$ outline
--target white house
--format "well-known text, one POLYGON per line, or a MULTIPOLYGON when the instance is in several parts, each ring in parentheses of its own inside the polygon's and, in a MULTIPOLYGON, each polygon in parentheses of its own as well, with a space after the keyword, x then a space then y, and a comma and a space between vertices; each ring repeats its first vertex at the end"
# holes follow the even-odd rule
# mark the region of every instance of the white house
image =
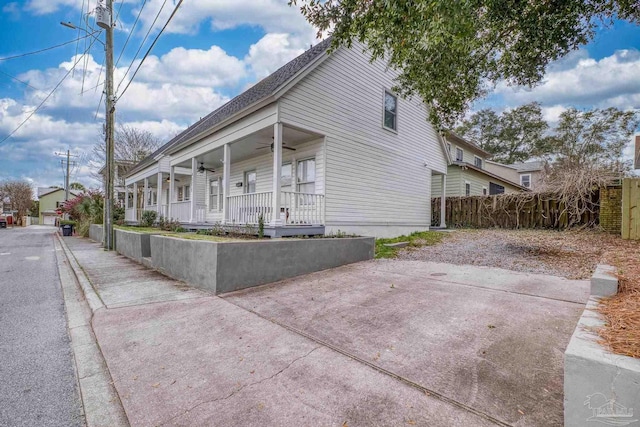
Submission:
POLYGON ((419 98, 402 99, 391 91, 396 74, 380 61, 371 63, 361 44, 327 53, 330 41, 324 40, 249 89, 188 128, 130 170, 126 178, 127 198, 126 220, 136 222, 142 209, 153 210, 196 228, 214 224, 256 224, 262 216, 266 234, 273 236, 337 232, 341 231, 363 235, 392 236, 429 228, 432 178, 444 184, 450 158, 443 140, 427 120, 426 108, 419 98))

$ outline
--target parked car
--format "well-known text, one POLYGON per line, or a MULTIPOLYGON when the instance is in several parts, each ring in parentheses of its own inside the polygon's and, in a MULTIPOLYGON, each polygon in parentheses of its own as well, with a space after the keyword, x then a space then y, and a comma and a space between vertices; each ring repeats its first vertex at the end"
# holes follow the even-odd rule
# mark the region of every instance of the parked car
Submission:
POLYGON ((7 219, 5 215, 0 214, 0 228, 6 228, 7 226, 7 219))

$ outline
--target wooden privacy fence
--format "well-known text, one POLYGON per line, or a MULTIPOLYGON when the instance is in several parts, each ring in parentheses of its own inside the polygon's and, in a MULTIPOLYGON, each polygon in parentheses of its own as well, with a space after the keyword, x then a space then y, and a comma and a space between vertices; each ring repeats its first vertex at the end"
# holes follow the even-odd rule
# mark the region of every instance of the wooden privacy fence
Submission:
POLYGON ((622 187, 622 238, 640 240, 640 179, 627 178, 623 180, 622 187))
MULTIPOLYGON (((577 215, 575 209, 567 209, 567 203, 554 194, 532 193, 523 193, 488 196, 446 197, 446 227, 465 227, 488 228, 494 227, 507 228, 542 228, 563 229, 576 226, 589 226, 598 224, 599 207, 598 202, 598 191, 589 200, 579 207, 577 215)), ((432 226, 440 225, 440 198, 433 198, 431 203, 432 209, 432 226)))

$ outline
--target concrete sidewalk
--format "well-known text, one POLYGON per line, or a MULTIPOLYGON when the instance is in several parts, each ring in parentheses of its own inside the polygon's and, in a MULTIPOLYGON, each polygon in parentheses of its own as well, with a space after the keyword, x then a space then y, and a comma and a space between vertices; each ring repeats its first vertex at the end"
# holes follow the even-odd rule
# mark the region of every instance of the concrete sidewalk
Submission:
POLYGON ((533 426, 562 424, 562 354, 586 301, 588 282, 484 268, 419 262, 371 261, 333 269, 219 297, 186 287, 119 255, 107 252, 85 239, 69 238, 65 240, 105 305, 93 317, 92 326, 131 426, 206 426, 229 425, 258 426, 303 425, 349 426, 478 426, 501 425, 533 426))
POLYGON ((423 390, 277 325, 218 297, 185 288, 184 284, 164 278, 119 255, 103 251, 98 245, 85 239, 67 238, 66 242, 107 307, 94 313, 92 325, 131 426, 217 426, 232 425, 255 426, 306 425, 346 426, 387 426, 410 425, 450 426, 468 425, 489 426, 497 424, 481 413, 430 395, 423 390), (161 298, 152 298, 160 288, 161 298))

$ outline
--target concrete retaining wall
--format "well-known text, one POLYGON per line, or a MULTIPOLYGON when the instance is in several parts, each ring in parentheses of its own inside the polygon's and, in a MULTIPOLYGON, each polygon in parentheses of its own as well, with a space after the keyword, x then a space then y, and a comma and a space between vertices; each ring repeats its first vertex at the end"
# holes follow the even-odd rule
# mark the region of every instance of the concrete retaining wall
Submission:
POLYGON ((116 229, 115 230, 114 246, 116 251, 122 255, 140 262, 146 257, 151 257, 150 240, 151 235, 146 233, 140 233, 116 229))
POLYGON ((93 224, 90 225, 89 234, 89 238, 94 241, 97 242, 101 243, 103 240, 103 225, 93 224))
POLYGON ((233 242, 217 242, 190 240, 153 235, 150 240, 152 264, 157 270, 173 278, 184 281, 194 286, 212 291, 218 294, 260 285, 296 276, 374 258, 374 238, 293 239, 233 242))
POLYGON ((614 354, 608 351, 598 343, 599 337, 594 331, 604 325, 604 321, 596 311, 599 298, 593 295, 589 300, 565 352, 564 361, 564 405, 565 427, 580 427, 593 424, 604 425, 623 425, 616 422, 638 420, 639 416, 626 416, 640 411, 640 359, 614 354))

